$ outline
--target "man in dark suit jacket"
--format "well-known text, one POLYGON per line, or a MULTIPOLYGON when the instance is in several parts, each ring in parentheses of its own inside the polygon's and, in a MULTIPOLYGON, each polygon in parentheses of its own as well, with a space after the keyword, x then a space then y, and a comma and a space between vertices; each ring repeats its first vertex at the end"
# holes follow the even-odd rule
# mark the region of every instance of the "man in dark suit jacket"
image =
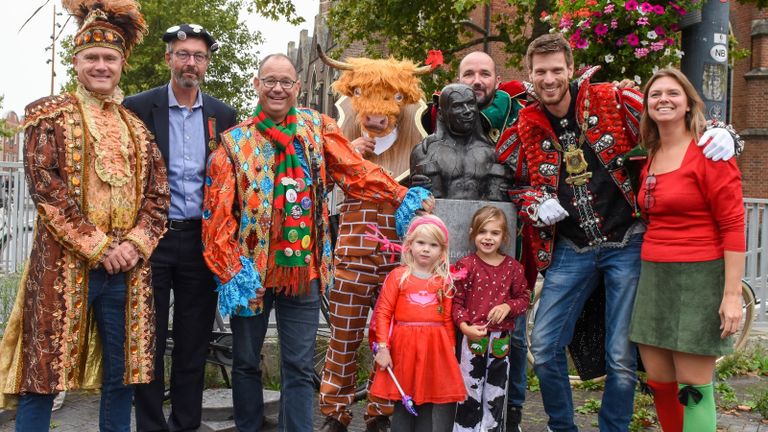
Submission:
POLYGON ((151 258, 152 278, 157 316, 157 348, 155 360, 155 379, 151 384, 137 385, 134 393, 137 431, 178 431, 195 430, 200 426, 205 363, 208 343, 211 336, 217 299, 213 277, 202 258, 201 229, 203 191, 206 160, 219 139, 219 134, 237 123, 235 109, 203 93, 199 87, 213 53, 218 49, 218 43, 200 26, 193 23, 170 27, 162 38, 167 44, 165 59, 171 71, 171 83, 125 99, 124 105, 138 115, 153 133, 168 168, 171 199, 167 231, 151 258), (171 373, 171 416, 166 420, 162 407, 164 396, 164 355, 168 330, 170 290, 174 292, 172 368, 171 373))

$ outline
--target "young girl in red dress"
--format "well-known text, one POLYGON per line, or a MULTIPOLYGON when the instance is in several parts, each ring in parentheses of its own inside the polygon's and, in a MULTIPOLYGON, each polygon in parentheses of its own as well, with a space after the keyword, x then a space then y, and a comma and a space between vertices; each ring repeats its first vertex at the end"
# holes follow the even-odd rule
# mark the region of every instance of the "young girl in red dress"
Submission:
MULTIPOLYGON (((401 432, 446 432, 452 430, 456 403, 465 400, 466 392, 454 351, 455 339, 451 315, 453 287, 448 258, 448 232, 442 221, 434 215, 416 217, 410 226, 403 243, 402 264, 388 275, 381 290, 375 311, 375 337, 379 348, 374 361, 384 370, 390 366, 403 391, 412 397, 418 417, 408 413, 402 402, 396 402, 390 430, 401 432)), ((369 393, 388 400, 401 400, 401 395, 389 373, 381 372, 376 374, 369 393)))
POLYGON ((467 399, 458 405, 453 432, 504 432, 509 363, 510 336, 515 327, 515 318, 527 310, 530 294, 522 265, 511 256, 504 254, 500 248, 510 242, 510 235, 505 214, 495 206, 484 206, 473 215, 469 234, 477 250, 458 261, 456 267, 467 270, 467 276, 456 283, 457 292, 453 300, 452 314, 454 322, 463 333, 460 366, 465 386, 469 393, 467 399))

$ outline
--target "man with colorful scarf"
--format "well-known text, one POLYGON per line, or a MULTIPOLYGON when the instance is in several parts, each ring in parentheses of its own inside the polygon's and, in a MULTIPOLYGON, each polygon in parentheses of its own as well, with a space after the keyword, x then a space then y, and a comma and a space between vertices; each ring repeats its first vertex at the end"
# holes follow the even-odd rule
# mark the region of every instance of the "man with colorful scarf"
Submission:
POLYGON ((16 431, 44 431, 49 429, 54 396, 61 391, 80 389, 101 389, 99 429, 103 431, 129 431, 133 384, 149 382, 152 378, 155 351, 154 316, 149 258, 165 229, 169 189, 161 155, 144 124, 121 105, 123 94, 117 86, 127 57, 146 31, 146 25, 135 0, 95 2, 91 0, 67 0, 64 5, 81 26, 74 38, 73 63, 78 79, 74 92, 42 99, 26 107, 24 158, 26 178, 38 214, 31 254, 19 287, 17 298, 0 349, 0 407, 6 406, 18 395, 16 431))
POLYGON ((406 225, 415 209, 431 206, 428 192, 420 188, 409 190, 401 186, 378 166, 363 159, 343 136, 333 120, 313 110, 294 108, 300 88, 295 69, 288 57, 279 53, 265 57, 253 82, 260 100, 253 117, 224 133, 221 144, 209 159, 204 201, 203 222, 204 258, 217 278, 220 312, 230 316, 233 335, 233 395, 235 423, 239 431, 258 431, 264 422, 260 356, 271 308, 276 310, 281 359, 281 391, 280 430, 312 431, 313 371, 312 359, 319 316, 320 296, 330 286, 332 252, 328 222, 328 204, 326 198, 332 182, 341 187, 347 195, 366 200, 389 202, 398 208, 399 226, 406 225))

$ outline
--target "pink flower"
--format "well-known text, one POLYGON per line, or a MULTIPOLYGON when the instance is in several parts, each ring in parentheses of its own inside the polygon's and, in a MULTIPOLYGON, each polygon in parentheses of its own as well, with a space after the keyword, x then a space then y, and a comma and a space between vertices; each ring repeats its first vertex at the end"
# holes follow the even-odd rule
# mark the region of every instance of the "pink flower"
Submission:
POLYGON ((605 14, 609 14, 613 12, 615 7, 615 4, 611 3, 611 4, 606 5, 603 11, 605 14))
POLYGON ((644 17, 646 16, 639 18, 636 23, 639 25, 644 26, 648 25, 649 21, 648 17, 644 17))
POLYGON ((636 48, 634 51, 636 59, 637 58, 642 58, 648 55, 649 54, 649 50, 646 48, 636 48))
POLYGON ((676 45, 676 43, 675 39, 671 38, 667 38, 665 41, 666 44, 669 45, 676 45))
POLYGON ((625 4, 625 9, 628 11, 632 11, 637 10, 638 6, 638 4, 636 0, 627 0, 625 4))
POLYGON ((569 37, 570 42, 575 43, 580 39, 581 39, 581 31, 582 30, 578 29, 569 37))
POLYGON ((678 24, 676 23, 674 23, 670 25, 670 31, 675 32, 679 31, 680 29, 678 24))
POLYGON ((618 48, 619 47, 624 45, 624 40, 622 39, 618 39, 615 44, 618 48))
POLYGON ((565 30, 569 29, 572 25, 573 23, 571 19, 570 18, 566 18, 564 17, 560 22, 559 26, 561 30, 565 30))
POLYGON ((663 49, 665 45, 664 42, 652 42, 650 46, 652 51, 659 51, 663 49))
POLYGON ((639 43, 639 38, 637 35, 633 34, 630 34, 626 36, 626 42, 631 46, 637 46, 639 43))
POLYGON ((648 13, 652 11, 653 11, 653 5, 647 2, 643 2, 640 7, 643 13, 648 13))
POLYGON ((660 5, 654 5, 653 8, 653 12, 657 14, 658 15, 662 15, 665 13, 665 9, 664 6, 660 5))
POLYGON ((606 25, 601 23, 596 26, 594 30, 595 34, 599 36, 603 36, 606 35, 609 29, 606 25))
POLYGON ((656 34, 660 36, 661 37, 666 35, 666 31, 663 26, 659 25, 657 26, 656 26, 654 30, 656 34))
POLYGON ((580 26, 581 27, 585 29, 589 29, 591 26, 591 20, 587 19, 582 22, 580 26))
POLYGON ((589 41, 583 38, 581 38, 576 41, 576 48, 579 49, 584 49, 588 47, 589 45, 589 41))
POLYGON ((610 26, 613 30, 614 29, 618 28, 618 21, 616 19, 613 19, 612 21, 611 19, 610 26))

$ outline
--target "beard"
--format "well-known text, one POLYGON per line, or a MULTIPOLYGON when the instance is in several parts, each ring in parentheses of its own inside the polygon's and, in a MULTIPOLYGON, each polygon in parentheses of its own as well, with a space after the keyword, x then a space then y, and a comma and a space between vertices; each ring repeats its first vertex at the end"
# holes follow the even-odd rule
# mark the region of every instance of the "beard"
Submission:
POLYGON ((563 101, 569 90, 567 81, 563 83, 558 83, 557 90, 559 91, 554 95, 550 96, 546 95, 543 88, 536 88, 535 91, 539 96, 544 106, 550 106, 557 105, 563 101))
POLYGON ((198 87, 203 80, 203 74, 199 73, 194 67, 186 66, 179 70, 174 70, 173 74, 176 80, 182 87, 187 88, 194 88, 198 87), (185 73, 193 74, 195 78, 186 77, 185 73))

